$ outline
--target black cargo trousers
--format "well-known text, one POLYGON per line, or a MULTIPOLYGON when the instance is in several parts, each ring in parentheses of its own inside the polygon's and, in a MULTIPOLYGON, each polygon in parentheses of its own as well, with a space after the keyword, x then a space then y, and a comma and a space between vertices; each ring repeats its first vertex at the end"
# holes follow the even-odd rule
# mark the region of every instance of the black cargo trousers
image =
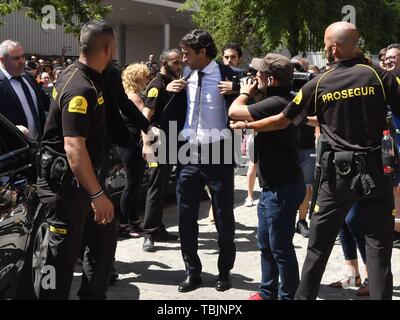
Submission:
POLYGON ((391 270, 391 261, 394 221, 393 211, 394 207, 394 202, 392 186, 392 177, 383 175, 381 158, 376 156, 368 164, 368 171, 375 184, 374 190, 368 197, 364 197, 350 188, 354 173, 344 176, 338 175, 335 170, 329 170, 328 176, 322 179, 317 199, 316 206, 311 218, 309 239, 306 258, 302 270, 301 280, 295 296, 296 300, 317 299, 321 279, 336 239, 339 229, 343 225, 345 217, 355 202, 358 202, 358 208, 365 233, 366 245, 366 253, 370 295, 370 300, 392 300, 393 286, 393 278, 391 270))
POLYGON ((60 191, 56 192, 54 187, 50 186, 45 180, 38 178, 38 193, 41 201, 45 207, 46 217, 49 227, 49 236, 46 265, 54 267, 56 274, 55 289, 41 289, 39 298, 47 300, 68 300, 73 277, 74 268, 81 251, 82 243, 86 245, 85 257, 83 264, 83 274, 80 289, 78 293, 81 300, 96 300, 105 299, 116 247, 116 234, 115 219, 110 223, 106 225, 97 224, 94 220, 94 215, 89 194, 83 187, 69 181, 63 185, 60 191))

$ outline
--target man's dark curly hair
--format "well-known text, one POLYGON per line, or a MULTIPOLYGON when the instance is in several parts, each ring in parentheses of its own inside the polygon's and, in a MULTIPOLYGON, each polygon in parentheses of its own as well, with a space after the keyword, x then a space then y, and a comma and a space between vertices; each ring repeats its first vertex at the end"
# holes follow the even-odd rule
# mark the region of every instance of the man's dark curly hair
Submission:
POLYGON ((188 47, 194 50, 198 54, 202 48, 206 48, 206 54, 210 59, 214 59, 217 55, 217 49, 213 39, 207 31, 199 29, 195 29, 190 32, 183 37, 180 42, 180 46, 188 47))

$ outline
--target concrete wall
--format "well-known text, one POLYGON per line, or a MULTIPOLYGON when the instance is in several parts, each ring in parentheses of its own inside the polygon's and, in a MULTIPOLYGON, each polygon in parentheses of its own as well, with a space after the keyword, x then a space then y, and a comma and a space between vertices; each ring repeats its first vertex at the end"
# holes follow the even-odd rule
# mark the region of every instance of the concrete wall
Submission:
POLYGON ((25 16, 25 9, 8 15, 1 20, 5 23, 0 26, 0 41, 11 39, 21 42, 26 52, 31 54, 46 55, 61 55, 61 50, 64 45, 68 48, 67 56, 72 55, 74 56, 79 55, 79 46, 78 39, 71 34, 64 33, 64 28, 58 25, 57 25, 56 30, 43 30, 40 23, 25 16))
MULTIPOLYGON (((155 54, 156 60, 158 58, 164 48, 164 32, 163 27, 141 27, 127 26, 126 59, 126 63, 138 62, 142 61, 146 62, 150 53, 155 54)), ((170 45, 172 49, 178 47, 179 41, 183 35, 191 30, 185 29, 181 29, 171 28, 170 45)))

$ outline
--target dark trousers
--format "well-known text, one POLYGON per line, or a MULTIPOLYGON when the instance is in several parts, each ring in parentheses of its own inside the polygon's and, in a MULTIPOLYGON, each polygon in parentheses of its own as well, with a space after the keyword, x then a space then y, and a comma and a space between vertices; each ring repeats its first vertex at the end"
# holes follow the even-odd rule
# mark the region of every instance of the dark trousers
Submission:
POLYGON ((345 222, 341 228, 339 232, 339 237, 344 255, 345 260, 352 260, 357 259, 357 247, 364 264, 366 264, 366 253, 365 244, 364 227, 362 221, 362 213, 357 208, 357 204, 355 204, 348 213, 345 218, 345 222))
POLYGON ((261 269, 262 273, 260 289, 260 293, 264 299, 268 299, 273 300, 278 298, 282 300, 293 300, 299 281, 299 275, 298 264, 294 247, 293 242, 297 209, 303 200, 305 193, 305 186, 304 179, 302 178, 281 185, 269 188, 264 188, 261 194, 257 208, 258 216, 258 245, 261 252, 261 269))
POLYGON ((125 169, 127 179, 124 191, 121 196, 120 203, 121 214, 120 223, 122 224, 126 224, 130 222, 135 223, 140 222, 136 210, 136 205, 137 197, 140 186, 145 168, 145 162, 142 156, 141 142, 137 141, 136 145, 131 148, 127 148, 117 147, 118 154, 125 169))
POLYGON ((162 219, 163 215, 163 203, 171 172, 172 168, 172 165, 166 164, 158 164, 158 166, 153 168, 149 168, 149 187, 147 192, 145 209, 144 220, 144 233, 150 234, 158 230, 163 227, 162 219))
POLYGON ((316 299, 319 289, 319 285, 339 230, 343 223, 346 215, 354 203, 358 201, 357 210, 360 210, 360 216, 365 227, 366 253, 367 266, 369 278, 370 299, 392 299, 393 282, 391 267, 392 242, 394 223, 392 212, 394 205, 392 186, 390 177, 386 177, 381 174, 376 174, 374 178, 376 186, 374 193, 368 198, 362 198, 349 189, 351 179, 340 186, 331 181, 324 181, 318 194, 317 205, 311 219, 310 228, 310 234, 306 258, 303 266, 300 284, 295 296, 296 299, 316 299))
POLYGON ((190 164, 178 166, 177 187, 177 199, 179 214, 179 233, 181 244, 181 250, 186 269, 187 274, 198 275, 202 272, 201 262, 197 253, 198 249, 198 238, 199 230, 197 221, 199 216, 199 208, 201 196, 206 184, 211 192, 216 222, 216 226, 218 233, 218 243, 220 250, 218 261, 218 269, 220 274, 226 274, 233 268, 236 252, 234 240, 234 236, 235 224, 233 211, 234 189, 234 170, 233 165, 199 165, 190 164))
POLYGON ((40 299, 59 300, 68 299, 73 277, 73 273, 76 261, 80 253, 82 244, 86 246, 81 286, 78 294, 81 299, 105 299, 112 265, 116 247, 116 230, 114 220, 106 225, 100 225, 94 222, 94 216, 89 195, 82 187, 64 186, 60 192, 55 193, 44 180, 38 179, 38 191, 40 199, 46 207, 46 215, 49 226, 49 239, 46 265, 55 267, 56 276, 56 289, 42 289, 40 293, 40 299))

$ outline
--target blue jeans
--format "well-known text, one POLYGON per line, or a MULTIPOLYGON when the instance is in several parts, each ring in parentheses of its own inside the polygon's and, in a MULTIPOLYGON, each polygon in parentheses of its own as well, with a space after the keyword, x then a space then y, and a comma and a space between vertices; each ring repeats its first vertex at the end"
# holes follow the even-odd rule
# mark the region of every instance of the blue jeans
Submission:
POLYGON ((303 171, 304 177, 305 182, 307 186, 311 186, 313 184, 314 180, 315 161, 315 157, 311 157, 311 155, 316 153, 316 149, 300 149, 299 152, 299 164, 303 171))
POLYGON ((345 260, 352 260, 357 259, 357 247, 359 251, 364 264, 366 264, 365 233, 361 213, 356 203, 351 209, 346 216, 344 225, 341 228, 339 232, 339 236, 342 248, 344 254, 345 260))
POLYGON ((298 179, 291 182, 272 188, 264 188, 257 207, 259 224, 258 229, 258 245, 261 252, 261 267, 262 275, 260 289, 260 295, 265 299, 276 299, 289 300, 293 299, 299 283, 299 275, 298 264, 293 243, 292 241, 295 233, 295 225, 297 209, 304 199, 306 187, 303 179, 298 179), (281 282, 279 286, 278 280, 280 275, 281 282))

